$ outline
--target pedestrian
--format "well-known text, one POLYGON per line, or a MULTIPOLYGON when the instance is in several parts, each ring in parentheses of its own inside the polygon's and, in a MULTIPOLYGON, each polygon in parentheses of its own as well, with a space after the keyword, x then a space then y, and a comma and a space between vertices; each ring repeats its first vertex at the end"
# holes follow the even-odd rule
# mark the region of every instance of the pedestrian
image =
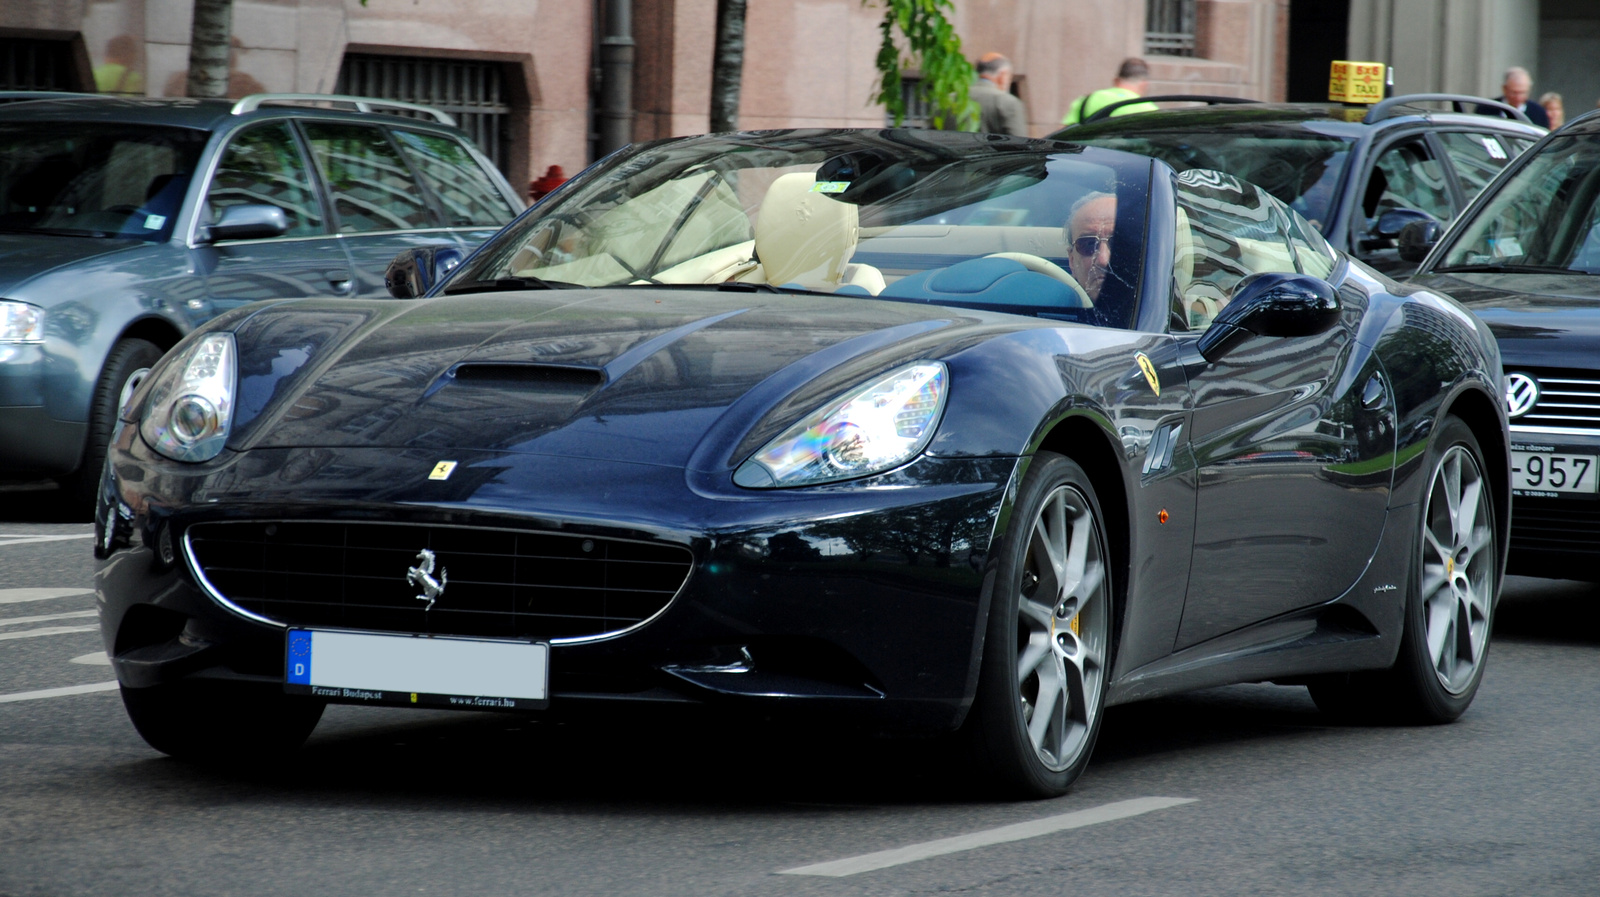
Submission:
MULTIPOLYGON (((978 132, 999 133, 1025 137, 1029 136, 1027 111, 1023 102, 1009 91, 1013 78, 1012 62, 1005 56, 994 51, 980 57, 975 66, 978 78, 969 91, 969 97, 979 105, 980 116, 978 132)), ((959 125, 953 121, 946 123, 946 129, 955 130, 959 125)))
MULTIPOLYGON (((1104 107, 1113 103, 1140 98, 1148 91, 1149 68, 1142 58, 1130 57, 1123 60, 1113 81, 1113 85, 1076 98, 1061 121, 1063 125, 1080 123, 1104 107)), ((1155 111, 1159 108, 1152 103, 1134 103, 1119 108, 1111 113, 1112 117, 1141 112, 1155 111)))
MULTIPOLYGON (((1524 113, 1532 124, 1546 128, 1550 128, 1550 120, 1545 111, 1538 103, 1530 102, 1530 95, 1533 81, 1528 71, 1520 66, 1512 66, 1506 70, 1502 87, 1502 95, 1496 99, 1524 113)), ((1475 110, 1480 114, 1497 115, 1501 113, 1491 107, 1479 106, 1475 110)))
POLYGON ((1553 130, 1561 127, 1564 123, 1564 105, 1562 95, 1556 92, 1547 92, 1539 97, 1538 103, 1545 111, 1550 122, 1549 128, 1553 130))

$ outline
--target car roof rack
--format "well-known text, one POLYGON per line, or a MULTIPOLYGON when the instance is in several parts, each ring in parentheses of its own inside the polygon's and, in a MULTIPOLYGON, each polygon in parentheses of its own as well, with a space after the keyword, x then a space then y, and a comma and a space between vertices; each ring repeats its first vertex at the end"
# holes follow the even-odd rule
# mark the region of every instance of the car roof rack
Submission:
POLYGON ((1506 114, 1511 118, 1525 124, 1532 124, 1531 120, 1521 111, 1501 101, 1467 95, 1439 93, 1425 93, 1404 95, 1385 99, 1372 106, 1362 121, 1368 125, 1403 113, 1395 110, 1399 107, 1419 102, 1451 102, 1457 104, 1471 103, 1475 106, 1485 106, 1506 114))
POLYGON ((1166 102, 1193 102, 1208 105, 1245 104, 1261 102, 1254 99, 1231 96, 1205 95, 1160 95, 1156 96, 1144 96, 1118 101, 1101 107, 1077 124, 1087 124, 1109 118, 1118 108, 1143 103, 1166 102))
POLYGON ((109 95, 89 93, 58 91, 48 91, 8 90, 0 92, 0 104, 6 103, 50 100, 73 99, 109 99, 114 98, 109 95))
POLYGON ((393 100, 365 97, 323 94, 279 93, 261 93, 242 97, 232 108, 232 114, 238 115, 251 112, 266 104, 340 104, 352 106, 358 111, 365 112, 393 110, 411 112, 429 116, 441 124, 456 126, 456 120, 449 114, 429 106, 393 100))

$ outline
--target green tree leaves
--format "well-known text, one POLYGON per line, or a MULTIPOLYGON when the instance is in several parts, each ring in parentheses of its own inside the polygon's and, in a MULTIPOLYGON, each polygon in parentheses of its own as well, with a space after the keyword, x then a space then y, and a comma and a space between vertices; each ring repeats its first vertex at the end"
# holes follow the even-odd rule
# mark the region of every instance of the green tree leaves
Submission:
POLYGON ((880 25, 882 40, 875 62, 882 77, 874 101, 883 104, 898 126, 903 123, 907 112, 903 93, 901 71, 909 69, 921 72, 917 91, 930 109, 929 123, 937 129, 953 125, 960 130, 978 130, 978 105, 969 98, 969 89, 975 77, 974 68, 962 53, 961 42, 945 13, 953 9, 951 0, 863 0, 864 5, 883 4, 885 15, 880 25))

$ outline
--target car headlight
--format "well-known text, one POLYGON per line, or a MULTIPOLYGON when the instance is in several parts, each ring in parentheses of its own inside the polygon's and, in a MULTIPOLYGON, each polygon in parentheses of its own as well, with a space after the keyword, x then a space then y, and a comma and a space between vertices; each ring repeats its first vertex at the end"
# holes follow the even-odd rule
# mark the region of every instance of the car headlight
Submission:
POLYGON ((145 440, 161 454, 178 461, 197 462, 209 460, 221 452, 230 430, 236 385, 237 351, 232 333, 213 333, 199 339, 170 364, 163 367, 151 388, 140 423, 140 431, 145 440))
POLYGON ((771 488, 810 485, 876 474, 901 465, 920 453, 931 439, 943 409, 948 389, 948 372, 943 362, 921 361, 897 369, 833 401, 789 428, 744 462, 734 474, 735 483, 746 488, 771 488))
POLYGON ((0 343, 38 343, 43 341, 45 313, 43 309, 26 303, 0 299, 0 343))

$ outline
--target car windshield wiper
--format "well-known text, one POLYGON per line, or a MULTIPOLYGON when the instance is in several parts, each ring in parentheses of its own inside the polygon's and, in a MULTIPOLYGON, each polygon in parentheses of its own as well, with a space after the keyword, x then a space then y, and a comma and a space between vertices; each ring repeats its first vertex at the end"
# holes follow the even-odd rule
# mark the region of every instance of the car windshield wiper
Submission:
POLYGON ((1432 269, 1438 273, 1535 273, 1569 275, 1581 275, 1591 273, 1580 269, 1555 266, 1497 263, 1486 263, 1482 264, 1472 264, 1443 266, 1432 269))
POLYGON ((764 292, 789 295, 797 293, 808 293, 813 291, 803 288, 783 288, 767 283, 728 281, 713 285, 719 291, 752 292, 764 292))
POLYGON ((446 295, 526 289, 589 289, 585 285, 558 281, 550 281, 530 275, 503 277, 486 281, 473 281, 449 287, 443 291, 446 295))

